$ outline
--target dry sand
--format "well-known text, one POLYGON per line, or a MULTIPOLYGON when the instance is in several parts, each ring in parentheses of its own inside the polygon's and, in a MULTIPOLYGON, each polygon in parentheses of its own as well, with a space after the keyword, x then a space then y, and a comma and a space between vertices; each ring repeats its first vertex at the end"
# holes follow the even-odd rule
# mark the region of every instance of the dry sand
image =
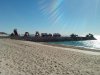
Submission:
POLYGON ((76 49, 68 48, 57 47, 45 45, 33 42, 23 41, 14 40, 8 39, 0 39, 0 75, 100 75, 100 53, 93 52, 76 49))

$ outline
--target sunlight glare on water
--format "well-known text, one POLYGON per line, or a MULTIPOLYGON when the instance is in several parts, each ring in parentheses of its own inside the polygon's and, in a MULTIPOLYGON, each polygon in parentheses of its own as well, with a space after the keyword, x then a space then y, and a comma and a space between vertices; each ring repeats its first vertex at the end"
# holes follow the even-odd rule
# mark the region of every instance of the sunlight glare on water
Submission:
POLYGON ((50 44, 58 44, 68 46, 73 46, 85 48, 92 49, 100 50, 100 36, 96 36, 94 37, 98 40, 93 40, 81 41, 70 41, 58 42, 53 42, 50 44))

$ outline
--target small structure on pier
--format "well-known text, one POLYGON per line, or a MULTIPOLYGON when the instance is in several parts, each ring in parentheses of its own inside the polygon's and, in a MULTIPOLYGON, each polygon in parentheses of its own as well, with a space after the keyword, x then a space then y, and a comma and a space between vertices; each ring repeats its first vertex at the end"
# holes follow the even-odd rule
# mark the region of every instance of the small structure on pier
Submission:
POLYGON ((37 31, 36 30, 35 37, 39 37, 40 35, 41 34, 37 31))
POLYGON ((88 33, 90 34, 86 35, 86 38, 93 38, 94 37, 93 34, 88 33))
POLYGON ((75 38, 79 36, 75 34, 71 34, 70 36, 71 38, 75 38))
POLYGON ((48 33, 50 34, 45 33, 41 33, 41 37, 52 37, 52 34, 48 33))
POLYGON ((53 37, 61 37, 61 34, 57 33, 55 33, 54 32, 53 37))
POLYGON ((29 32, 25 32, 24 37, 29 37, 29 32))

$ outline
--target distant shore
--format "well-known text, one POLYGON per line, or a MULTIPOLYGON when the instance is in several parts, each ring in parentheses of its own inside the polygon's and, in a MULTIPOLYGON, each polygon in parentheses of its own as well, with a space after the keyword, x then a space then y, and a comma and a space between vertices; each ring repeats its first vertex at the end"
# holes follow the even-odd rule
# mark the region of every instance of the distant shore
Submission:
POLYGON ((53 45, 54 46, 46 44, 48 43, 42 44, 44 43, 39 43, 27 41, 16 40, 10 39, 0 39, 0 74, 3 75, 100 75, 100 53, 98 52, 93 52, 88 50, 88 51, 84 49, 85 50, 78 49, 74 47, 68 47, 53 45))

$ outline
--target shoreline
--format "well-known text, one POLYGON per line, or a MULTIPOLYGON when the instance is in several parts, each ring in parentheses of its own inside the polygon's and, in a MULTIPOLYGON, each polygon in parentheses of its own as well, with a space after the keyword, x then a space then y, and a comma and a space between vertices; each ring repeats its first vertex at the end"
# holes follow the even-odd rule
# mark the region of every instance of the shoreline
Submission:
POLYGON ((58 44, 51 44, 43 42, 39 42, 42 44, 52 46, 56 47, 69 48, 82 50, 87 51, 96 52, 100 52, 100 50, 95 49, 91 49, 82 47, 70 46, 58 44))
MULTIPOLYGON (((87 51, 96 52, 100 52, 100 50, 96 49, 85 48, 83 47, 71 46, 58 44, 50 44, 46 42, 36 42, 34 43, 39 43, 45 45, 56 47, 65 48, 78 49, 78 50, 87 51)), ((18 41, 21 41, 34 42, 34 41, 21 40, 18 41)), ((9 39, 11 38, 0 38, 1 39, 9 39)), ((17 40, 19 39, 10 39, 12 40, 17 40)))
MULTIPOLYGON (((36 42, 34 43, 39 43, 45 45, 56 47, 66 48, 70 48, 75 49, 86 51, 96 52, 100 52, 100 50, 96 49, 85 48, 83 47, 71 46, 58 44, 50 44, 46 42, 36 42)), ((9 39, 11 38, 0 38, 1 39, 9 39)), ((28 40, 18 40, 20 41, 26 41, 28 40)), ((10 39, 12 40, 17 40, 19 39, 10 39)), ((33 42, 35 41, 27 41, 29 42, 33 42)))

